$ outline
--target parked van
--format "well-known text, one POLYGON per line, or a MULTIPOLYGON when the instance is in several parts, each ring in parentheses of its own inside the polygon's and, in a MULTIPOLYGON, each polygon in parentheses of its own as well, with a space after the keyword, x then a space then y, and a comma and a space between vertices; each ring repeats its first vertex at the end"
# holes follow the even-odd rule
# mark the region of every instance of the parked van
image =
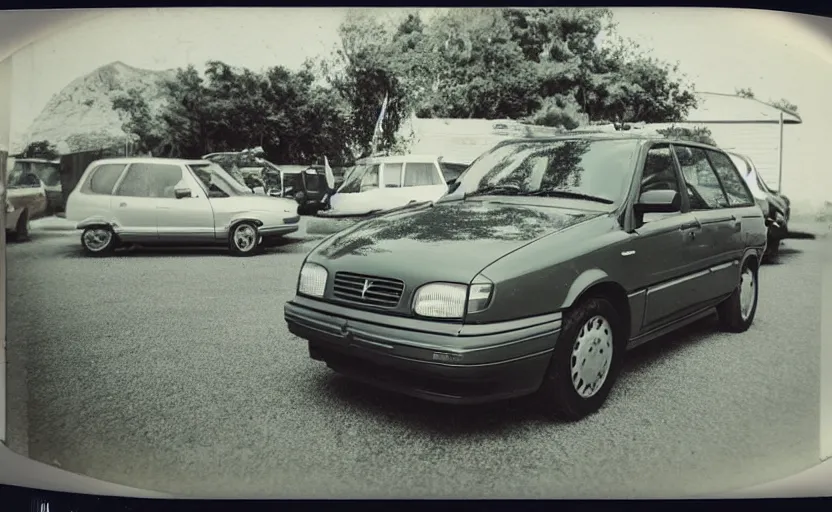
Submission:
POLYGON ((429 201, 433 203, 447 192, 449 182, 453 182, 468 165, 464 163, 445 163, 441 157, 426 155, 395 155, 397 156, 373 157, 360 160, 346 178, 344 182, 329 200, 329 209, 320 211, 318 215, 324 217, 354 217, 375 214, 412 203, 429 201))

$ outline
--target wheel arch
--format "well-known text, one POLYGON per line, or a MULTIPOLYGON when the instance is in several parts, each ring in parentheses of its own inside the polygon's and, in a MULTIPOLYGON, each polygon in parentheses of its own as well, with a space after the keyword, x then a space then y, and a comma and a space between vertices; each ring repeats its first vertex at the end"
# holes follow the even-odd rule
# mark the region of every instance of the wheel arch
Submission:
POLYGON ((623 331, 629 335, 632 325, 632 314, 628 295, 625 289, 601 269, 593 269, 582 272, 571 285, 560 309, 566 310, 578 304, 588 297, 602 297, 608 299, 620 314, 623 324, 623 331))

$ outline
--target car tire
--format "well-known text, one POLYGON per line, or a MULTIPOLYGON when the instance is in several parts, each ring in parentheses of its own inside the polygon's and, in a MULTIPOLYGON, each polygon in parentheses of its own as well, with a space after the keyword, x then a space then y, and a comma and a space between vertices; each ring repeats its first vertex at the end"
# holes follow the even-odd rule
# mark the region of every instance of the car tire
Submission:
POLYGON ((118 245, 118 238, 110 226, 92 226, 84 229, 81 235, 81 244, 85 254, 89 256, 98 257, 111 256, 114 252, 118 245))
POLYGON ((758 269, 752 260, 746 260, 742 268, 740 282, 729 298, 718 305, 717 312, 721 329, 728 332, 739 333, 747 331, 752 324, 755 316, 758 302, 758 269))
POLYGON ((627 340, 626 328, 619 313, 609 300, 601 297, 591 297, 584 300, 565 314, 561 332, 543 382, 537 394, 537 400, 542 411, 553 417, 569 421, 577 421, 599 410, 607 399, 621 369, 627 340), (600 373, 606 372, 606 376, 597 382, 590 395, 580 372, 587 362, 596 367, 600 373), (586 393, 580 393, 577 389, 582 389, 586 393), (598 358, 606 352, 607 356, 598 358))
POLYGON ((21 242, 27 240, 29 237, 29 230, 30 224, 28 211, 24 210, 20 215, 16 223, 14 232, 10 233, 10 240, 16 242, 21 242))
POLYGON ((254 256, 262 246, 262 237, 259 233, 257 226, 252 222, 245 221, 235 225, 231 230, 228 241, 229 249, 232 255, 237 256, 254 256))

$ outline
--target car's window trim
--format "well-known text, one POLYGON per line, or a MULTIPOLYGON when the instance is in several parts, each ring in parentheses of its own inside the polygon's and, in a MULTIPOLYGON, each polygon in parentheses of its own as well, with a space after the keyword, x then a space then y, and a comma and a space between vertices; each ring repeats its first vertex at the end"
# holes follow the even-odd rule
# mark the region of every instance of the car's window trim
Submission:
POLYGON ((145 196, 121 196, 119 193, 124 181, 132 167, 137 165, 162 166, 179 167, 182 172, 181 164, 152 162, 130 162, 127 167, 124 173, 121 177, 114 191, 113 196, 152 199, 167 199, 163 197, 155 197, 151 195, 145 196))
POLYGON ((703 149, 707 159, 713 171, 716 176, 724 195, 726 199, 727 206, 722 209, 729 208, 746 208, 755 205, 754 196, 745 180, 736 167, 734 163, 726 153, 715 148, 713 149, 703 149), (730 164, 733 171, 739 179, 742 186, 751 199, 749 203, 733 205, 732 206, 730 198, 723 181, 716 168, 711 157, 711 153, 721 154, 726 157, 730 164))
POLYGON ((677 143, 673 143, 671 147, 674 147, 674 158, 676 159, 683 185, 684 193, 684 197, 686 197, 690 212, 698 211, 703 212, 724 210, 732 207, 723 187, 718 175, 708 157, 707 148, 695 144, 677 143), (719 185, 727 206, 710 207, 703 210, 695 210, 690 204, 690 196, 688 190, 688 184, 684 176, 681 164, 675 151, 675 147, 684 147, 693 150, 701 150, 705 154, 706 160, 719 185))
POLYGON ((632 229, 636 229, 634 206, 638 201, 641 195, 641 183, 643 179, 644 171, 649 153, 653 150, 667 148, 670 154, 676 181, 677 190, 680 195, 680 210, 672 214, 668 214, 667 217, 689 213, 689 203, 685 188, 685 183, 681 168, 673 148, 674 144, 667 141, 649 141, 642 146, 640 153, 636 155, 635 170, 633 173, 631 188, 631 199, 624 203, 627 209, 625 215, 625 224, 627 223, 626 216, 630 214, 632 221, 632 229))
POLYGON ((417 161, 407 162, 403 165, 400 186, 402 188, 409 188, 431 186, 438 186, 445 182, 445 179, 440 168, 438 167, 436 159, 433 161, 417 161), (436 179, 437 175, 439 183, 428 185, 417 185, 405 186, 405 183, 407 168, 410 164, 419 165, 430 165, 433 169, 433 174, 436 179))
POLYGON ((126 170, 129 166, 129 164, 117 162, 102 162, 94 165, 90 171, 80 190, 83 194, 98 195, 103 195, 114 196, 116 188, 117 188, 126 172, 126 170), (92 182, 96 174, 104 167, 111 165, 119 165, 123 166, 118 177, 109 193, 98 193, 92 190, 92 182))

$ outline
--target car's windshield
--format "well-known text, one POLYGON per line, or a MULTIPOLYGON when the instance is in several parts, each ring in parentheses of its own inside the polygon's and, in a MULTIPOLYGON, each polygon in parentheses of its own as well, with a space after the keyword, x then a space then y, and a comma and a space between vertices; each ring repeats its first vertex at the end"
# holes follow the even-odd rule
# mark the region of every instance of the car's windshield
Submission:
POLYGON ((632 139, 602 140, 575 139, 554 141, 530 141, 514 142, 498 146, 476 160, 459 179, 460 185, 453 195, 462 194, 466 197, 483 196, 518 196, 557 197, 588 200, 608 204, 619 203, 631 181, 638 142, 632 139))
POLYGON ((379 183, 379 164, 358 164, 345 180, 338 192, 345 193, 356 193, 373 188, 377 188, 379 183))
POLYGON ((194 171, 205 191, 211 197, 222 197, 246 195, 252 195, 253 192, 233 178, 220 166, 215 163, 206 163, 204 164, 190 164, 189 167, 194 171))

